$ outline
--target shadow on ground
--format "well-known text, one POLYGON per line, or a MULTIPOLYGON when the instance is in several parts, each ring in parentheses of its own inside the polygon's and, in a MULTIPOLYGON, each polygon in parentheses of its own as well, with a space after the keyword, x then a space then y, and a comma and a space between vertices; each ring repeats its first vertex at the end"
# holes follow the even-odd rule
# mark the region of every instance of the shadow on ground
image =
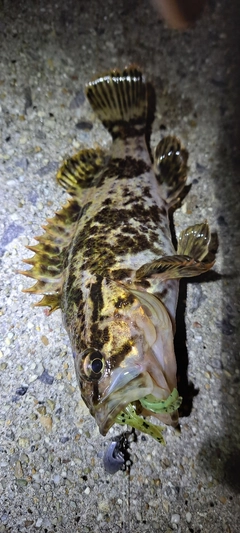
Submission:
POLYGON ((239 6, 228 5, 222 15, 226 21, 226 31, 227 53, 223 55, 225 62, 225 78, 218 81, 217 89, 222 92, 221 105, 222 120, 219 130, 219 147, 218 151, 219 161, 212 177, 216 184, 216 194, 222 207, 218 220, 220 227, 220 244, 222 248, 224 260, 222 267, 222 288, 223 292, 222 303, 222 317, 217 324, 222 339, 221 354, 219 354, 224 372, 221 385, 222 397, 221 407, 224 427, 224 433, 220 440, 212 439, 204 443, 198 460, 215 478, 231 487, 236 492, 240 492, 240 397, 239 393, 240 373, 240 356, 239 352, 240 338, 239 315, 239 284, 240 252, 239 239, 240 227, 239 204, 240 168, 240 102, 239 98, 240 90, 239 56, 240 44, 239 33, 240 15, 239 6))

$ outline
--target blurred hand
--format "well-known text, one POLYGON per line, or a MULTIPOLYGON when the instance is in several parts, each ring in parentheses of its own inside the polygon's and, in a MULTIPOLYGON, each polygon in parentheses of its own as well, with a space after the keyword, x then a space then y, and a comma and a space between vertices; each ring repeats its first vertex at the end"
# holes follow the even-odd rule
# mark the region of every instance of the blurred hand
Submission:
POLYGON ((183 29, 194 23, 201 13, 206 2, 206 0, 150 0, 162 18, 164 18, 169 26, 176 29, 183 29))

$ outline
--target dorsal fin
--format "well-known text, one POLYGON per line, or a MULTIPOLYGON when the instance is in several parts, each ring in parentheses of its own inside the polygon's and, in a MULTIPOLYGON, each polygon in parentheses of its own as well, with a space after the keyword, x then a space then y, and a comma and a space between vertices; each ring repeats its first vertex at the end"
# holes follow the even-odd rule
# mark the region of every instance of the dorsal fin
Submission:
POLYGON ((66 204, 52 219, 47 219, 48 224, 42 227, 46 230, 44 234, 35 238, 39 244, 32 246, 27 246, 27 248, 36 254, 32 257, 23 261, 26 263, 32 265, 32 269, 25 271, 19 271, 19 273, 37 280, 37 283, 31 287, 22 292, 26 292, 45 295, 43 299, 35 305, 50 306, 50 312, 60 307, 61 292, 63 281, 64 264, 72 238, 74 234, 80 211, 79 204, 74 198, 66 204))
POLYGON ((57 181, 74 197, 57 212, 53 218, 47 220, 48 224, 42 227, 46 232, 40 236, 35 238, 39 244, 32 246, 27 246, 27 248, 36 254, 32 257, 23 261, 26 263, 32 265, 32 269, 25 271, 19 271, 19 273, 37 280, 36 284, 22 292, 26 292, 45 295, 41 301, 34 305, 39 306, 49 306, 51 312, 60 307, 61 301, 61 294, 64 277, 65 264, 79 218, 84 207, 82 195, 82 191, 92 186, 94 179, 105 164, 107 159, 105 152, 100 149, 86 149, 79 152, 74 156, 66 160, 57 173, 57 181))
POLYGON ((98 78, 87 84, 86 89, 86 95, 93 109, 98 117, 114 138, 119 137, 134 136, 141 135, 145 132, 147 115, 147 88, 144 76, 138 67, 133 65, 124 69, 122 72, 118 70, 112 70, 107 74, 98 78))
POLYGON ((57 173, 57 182, 70 194, 77 197, 81 196, 82 190, 91 187, 94 179, 98 173, 105 165, 108 159, 106 153, 99 148, 95 149, 85 149, 80 151, 75 155, 65 160, 63 164, 57 173))

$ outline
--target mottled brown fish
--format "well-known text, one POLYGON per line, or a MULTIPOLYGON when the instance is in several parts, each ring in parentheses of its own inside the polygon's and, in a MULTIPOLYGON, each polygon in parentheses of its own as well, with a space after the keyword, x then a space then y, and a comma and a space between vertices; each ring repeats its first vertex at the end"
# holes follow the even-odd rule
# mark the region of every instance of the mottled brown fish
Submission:
POLYGON ((37 305, 50 306, 50 312, 60 307, 73 350, 77 377, 80 386, 82 397, 98 424, 101 434, 105 435, 114 423, 127 424, 151 435, 163 443, 162 427, 149 421, 150 415, 176 427, 178 421, 178 408, 181 402, 177 391, 176 362, 174 351, 175 316, 180 278, 198 275, 210 269, 213 263, 207 261, 210 236, 208 224, 204 223, 190 227, 180 233, 177 252, 173 247, 169 225, 168 211, 176 202, 186 182, 187 154, 177 138, 169 136, 161 140, 155 149, 153 159, 146 145, 146 125, 148 109, 147 83, 139 68, 131 66, 121 72, 116 70, 89 83, 86 89, 87 97, 96 115, 111 134, 113 141, 109 154, 99 149, 86 149, 65 161, 57 176, 57 180, 73 198, 46 224, 44 235, 36 238, 38 245, 28 247, 36 254, 25 262, 34 266, 23 274, 38 280, 27 292, 45 295, 37 305))

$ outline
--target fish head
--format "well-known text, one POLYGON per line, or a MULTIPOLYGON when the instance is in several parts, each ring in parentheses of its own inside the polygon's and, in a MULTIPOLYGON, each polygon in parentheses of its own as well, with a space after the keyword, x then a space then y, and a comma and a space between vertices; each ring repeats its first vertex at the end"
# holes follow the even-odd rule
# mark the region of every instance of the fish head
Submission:
POLYGON ((176 362, 173 344, 173 326, 167 310, 161 301, 151 293, 114 284, 110 289, 105 287, 103 303, 95 338, 91 338, 91 344, 83 351, 75 354, 75 368, 83 399, 97 422, 101 434, 105 435, 113 424, 119 420, 119 414, 125 410, 130 405, 137 406, 138 414, 155 416, 166 423, 176 425, 173 421, 173 417, 162 413, 158 414, 148 410, 148 401, 141 405, 141 399, 153 398, 155 402, 164 402, 176 387, 176 362))

